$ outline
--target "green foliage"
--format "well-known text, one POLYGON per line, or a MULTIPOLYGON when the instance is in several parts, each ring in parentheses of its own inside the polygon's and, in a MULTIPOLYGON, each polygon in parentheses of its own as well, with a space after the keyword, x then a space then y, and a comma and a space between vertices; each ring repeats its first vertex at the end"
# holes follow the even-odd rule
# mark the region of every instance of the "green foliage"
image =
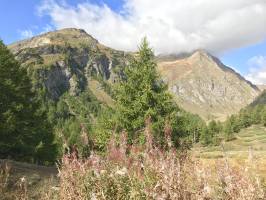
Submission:
POLYGON ((266 125, 266 109, 264 108, 261 113, 261 122, 265 127, 266 125))
POLYGON ((116 116, 114 120, 116 128, 118 132, 124 129, 129 133, 131 139, 134 138, 134 134, 141 131, 144 127, 144 122, 147 117, 151 117, 153 129, 157 137, 157 139, 161 137, 164 125, 167 119, 169 120, 175 131, 175 125, 174 123, 177 119, 178 108, 175 104, 171 96, 167 91, 167 86, 161 79, 156 70, 156 63, 154 60, 154 55, 152 51, 148 46, 146 39, 144 39, 140 47, 136 58, 132 59, 125 71, 126 80, 122 80, 116 85, 114 93, 115 93, 116 105, 116 116))
POLYGON ((50 121, 53 125, 55 133, 57 137, 57 141, 60 145, 60 155, 65 151, 65 144, 69 147, 76 145, 81 152, 85 148, 89 145, 84 143, 82 133, 84 133, 86 137, 92 137, 94 130, 95 125, 94 124, 102 113, 102 109, 104 109, 104 104, 102 106, 90 90, 86 90, 78 95, 80 96, 73 96, 67 93, 60 97, 59 101, 55 102, 51 101, 46 106, 49 111, 48 115, 50 121))
POLYGON ((104 151, 106 150, 106 146, 110 138, 110 137, 115 130, 112 130, 112 129, 114 122, 114 115, 115 111, 111 108, 107 108, 109 107, 102 109, 97 118, 96 125, 95 123, 92 127, 92 136, 94 140, 95 149, 99 151, 104 151))
POLYGON ((206 145, 218 145, 220 142, 221 137, 221 133, 223 130, 223 125, 219 121, 217 122, 213 120, 207 125, 204 124, 202 127, 203 127, 201 131, 200 140, 201 144, 206 145))
POLYGON ((208 124, 208 128, 210 136, 212 139, 212 144, 217 145, 219 144, 220 140, 219 141, 220 134, 222 131, 222 124, 219 122, 217 122, 213 120, 208 124))
POLYGON ((200 140, 203 145, 208 145, 212 142, 212 138, 210 134, 210 132, 207 126, 204 126, 201 132, 200 140))
POLYGON ((249 109, 244 109, 240 111, 239 116, 239 121, 241 128, 245 128, 250 126, 251 124, 251 118, 250 114, 252 114, 247 110, 249 109))
POLYGON ((2 42, 0 42, 0 121, 0 158, 11 158, 19 160, 37 162, 53 162, 56 155, 56 147, 54 143, 54 137, 52 133, 50 124, 48 123, 46 113, 42 110, 34 92, 32 92, 32 87, 31 82, 27 75, 26 71, 19 64, 14 58, 14 57, 2 42))
POLYGON ((248 127, 255 124, 266 124, 265 121, 266 117, 266 106, 261 104, 259 104, 255 106, 250 106, 244 109, 240 110, 239 114, 237 115, 233 115, 231 116, 225 121, 224 126, 225 139, 228 140, 232 140, 234 137, 234 133, 238 133, 240 130, 248 127))
POLYGON ((201 134, 203 129, 206 125, 204 121, 197 115, 192 114, 184 111, 182 111, 182 116, 178 123, 179 131, 183 133, 182 136, 185 136, 188 141, 192 143, 196 143, 199 142, 201 134))
POLYGON ((227 120, 225 123, 224 128, 224 137, 226 141, 228 141, 232 140, 234 136, 233 135, 234 132, 233 131, 232 121, 231 120, 227 120))

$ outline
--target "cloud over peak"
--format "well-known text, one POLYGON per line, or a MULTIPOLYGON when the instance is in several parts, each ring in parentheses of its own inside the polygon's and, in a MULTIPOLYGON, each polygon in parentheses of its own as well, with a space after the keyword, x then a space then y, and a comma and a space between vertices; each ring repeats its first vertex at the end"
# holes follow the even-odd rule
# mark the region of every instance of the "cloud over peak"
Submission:
POLYGON ((201 48, 216 54, 222 53, 228 50, 245 46, 259 42, 266 38, 266 0, 260 0, 194 0, 189 1, 179 0, 124 0, 123 8, 119 12, 115 12, 105 4, 95 4, 86 2, 71 6, 66 3, 60 3, 55 0, 44 0, 39 9, 40 14, 50 16, 52 21, 52 25, 59 29, 62 28, 73 27, 85 29, 88 33, 92 35, 102 43, 113 48, 124 50, 136 50, 138 43, 146 35, 156 53, 179 53, 185 51, 190 51, 201 48))

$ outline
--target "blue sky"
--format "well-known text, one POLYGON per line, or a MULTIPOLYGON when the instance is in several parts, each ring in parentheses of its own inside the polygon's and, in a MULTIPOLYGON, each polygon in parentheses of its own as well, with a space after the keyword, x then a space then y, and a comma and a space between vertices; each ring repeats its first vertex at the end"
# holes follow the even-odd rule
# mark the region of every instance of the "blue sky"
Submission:
MULTIPOLYGON (((31 30, 34 35, 42 32, 49 28, 53 30, 56 27, 51 26, 51 21, 49 16, 39 16, 38 11, 38 7, 44 2, 40 0, 2 0, 0 7, 0 38, 7 44, 23 39, 24 40, 23 31, 31 30)), ((102 4, 104 3, 109 5, 113 10, 118 11, 121 9, 122 4, 122 0, 106 0, 102 1, 96 0, 90 0, 90 2, 98 4, 102 4)), ((76 5, 79 3, 86 2, 86 0, 67 0, 66 2, 70 5, 76 5)))
POLYGON ((252 45, 250 45, 246 47, 235 49, 227 52, 219 58, 226 64, 226 65, 234 67, 237 70, 243 74, 247 74, 250 66, 249 65, 248 61, 253 58, 257 56, 265 56, 266 54, 266 41, 262 41, 262 42, 252 45))
MULTIPOLYGON (((227 65, 232 67, 246 77, 254 82, 261 83, 266 83, 266 77, 257 78, 264 72, 266 72, 266 32, 263 28, 266 30, 266 15, 266 5, 265 0, 256 0, 258 5, 254 6, 254 10, 249 10, 253 6, 248 4, 246 10, 244 10, 240 0, 236 0, 234 5, 228 0, 218 0, 217 7, 217 16, 205 7, 213 0, 204 0, 205 4, 200 7, 197 4, 197 10, 198 14, 193 10, 195 6, 187 5, 180 0, 173 1, 169 0, 161 1, 155 0, 87 0, 2 0, 0 8, 0 38, 7 44, 39 34, 44 32, 66 27, 76 27, 84 29, 105 44, 114 48, 126 50, 133 50, 144 33, 151 42, 151 45, 155 47, 156 52, 165 53, 177 53, 183 50, 191 50, 202 46, 216 55, 227 65), (198 38, 202 35, 195 35, 199 32, 205 32, 199 24, 205 23, 208 24, 222 23, 225 30, 228 23, 228 36, 222 29, 215 27, 214 36, 217 36, 217 41, 213 39, 198 39, 193 42, 193 38, 198 38), (242 22, 235 15, 231 20, 230 15, 224 13, 222 9, 227 10, 234 9, 234 13, 238 13, 241 18, 255 18, 257 22, 252 23, 244 22, 241 29, 236 27, 237 31, 230 29, 236 25, 241 26, 242 22), (188 18, 187 23, 177 23, 178 19, 184 16, 188 18), (192 11, 196 17, 195 19, 187 14, 192 11), (168 2, 176 2, 176 5, 167 5, 168 2), (252 31, 244 27, 248 24, 252 31), (209 21, 212 16, 215 20, 209 21), (94 16, 90 19, 90 13, 94 16), (167 21, 163 23, 159 23, 163 20, 167 21), (170 26, 164 25, 169 22, 170 26), (209 14, 205 16, 204 11, 209 14), (252 13, 244 16, 245 13, 252 13), (235 20, 235 24, 230 23, 235 20), (191 33, 191 37, 186 36, 191 33), (180 7, 181 3, 184 8, 180 7), (174 27, 172 31, 170 27, 174 27), (255 32, 253 36, 251 32, 255 32), (157 10, 161 12, 156 13, 157 10), (178 12, 182 14, 177 15, 178 12)), ((212 38, 208 30, 205 34, 212 38)), ((209 30, 214 30, 213 25, 209 30)))
MULTIPOLYGON (((7 44, 23 39, 24 40, 23 31, 31 31, 34 35, 43 32, 47 29, 55 30, 55 27, 51 26, 51 21, 49 16, 39 16, 38 11, 38 7, 42 4, 43 0, 1 0, 0 11, 0 38, 7 44)), ((98 4, 102 4, 104 3, 109 5, 113 10, 118 11, 120 10, 122 5, 122 1, 118 0, 90 0, 90 2, 98 4)), ((80 3, 86 2, 88 0, 69 0, 66 2, 70 5, 76 5, 80 3)))

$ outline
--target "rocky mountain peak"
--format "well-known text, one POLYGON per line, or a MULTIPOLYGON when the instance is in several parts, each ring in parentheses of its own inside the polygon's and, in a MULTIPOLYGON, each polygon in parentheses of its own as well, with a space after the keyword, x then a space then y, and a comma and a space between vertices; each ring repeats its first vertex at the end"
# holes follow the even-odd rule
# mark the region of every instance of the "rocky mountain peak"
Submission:
POLYGON ((215 57, 205 50, 201 49, 193 52, 188 58, 188 60, 192 63, 199 64, 199 63, 204 67, 206 67, 206 65, 210 65, 210 63, 212 67, 220 67, 222 68, 224 66, 219 59, 215 57))
POLYGON ((90 46, 94 46, 100 44, 97 40, 87 33, 82 29, 68 28, 67 28, 59 30, 45 33, 28 39, 13 43, 13 44, 9 45, 9 47, 15 54, 21 50, 29 48, 33 48, 44 47, 50 45, 62 46, 67 44, 71 46, 79 46, 83 44, 90 44, 90 46))
POLYGON ((203 50, 197 50, 188 56, 180 59, 169 61, 162 61, 158 63, 158 69, 168 84, 171 91, 174 95, 177 101, 182 107, 191 112, 198 114, 207 120, 214 119, 224 120, 229 115, 237 112, 254 100, 254 99, 261 91, 254 85, 246 80, 232 69, 226 66, 217 58, 203 50))

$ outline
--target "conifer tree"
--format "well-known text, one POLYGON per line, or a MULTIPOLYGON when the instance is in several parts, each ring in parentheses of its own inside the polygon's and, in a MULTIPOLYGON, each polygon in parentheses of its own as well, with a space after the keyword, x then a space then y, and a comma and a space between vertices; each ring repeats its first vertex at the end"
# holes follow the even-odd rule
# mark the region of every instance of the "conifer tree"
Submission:
POLYGON ((262 108, 261 118, 261 122, 265 127, 266 125, 266 106, 264 106, 263 110, 262 108))
POLYGON ((31 82, 27 75, 26 70, 22 68, 9 51, 2 41, 0 41, 0 117, 0 158, 10 158, 20 160, 41 162, 54 160, 56 147, 53 143, 53 137, 50 125, 47 122, 45 113, 39 109, 39 105, 36 100, 36 96, 32 90, 31 82))
POLYGON ((216 121, 212 120, 208 125, 209 135, 210 138, 211 136, 211 140, 213 144, 217 144, 217 137, 219 133, 219 129, 217 124, 216 121))
POLYGON ((234 137, 234 133, 233 126, 231 118, 228 118, 225 123, 224 126, 224 136, 226 141, 229 141, 233 139, 234 137))
POLYGON ((212 137, 209 130, 207 126, 204 126, 201 132, 200 139, 201 144, 205 145, 209 145, 212 141, 212 137))
POLYGON ((162 81, 156 70, 157 65, 154 59, 154 55, 152 49, 148 47, 148 42, 144 38, 139 48, 137 55, 130 63, 125 72, 126 80, 121 81, 115 88, 116 107, 117 113, 115 123, 119 132, 124 129, 133 137, 133 133, 140 132, 144 127, 144 122, 147 117, 151 117, 153 129, 155 134, 160 137, 166 120, 170 122, 173 127, 173 131, 176 127, 178 109, 167 89, 167 85, 162 81))

